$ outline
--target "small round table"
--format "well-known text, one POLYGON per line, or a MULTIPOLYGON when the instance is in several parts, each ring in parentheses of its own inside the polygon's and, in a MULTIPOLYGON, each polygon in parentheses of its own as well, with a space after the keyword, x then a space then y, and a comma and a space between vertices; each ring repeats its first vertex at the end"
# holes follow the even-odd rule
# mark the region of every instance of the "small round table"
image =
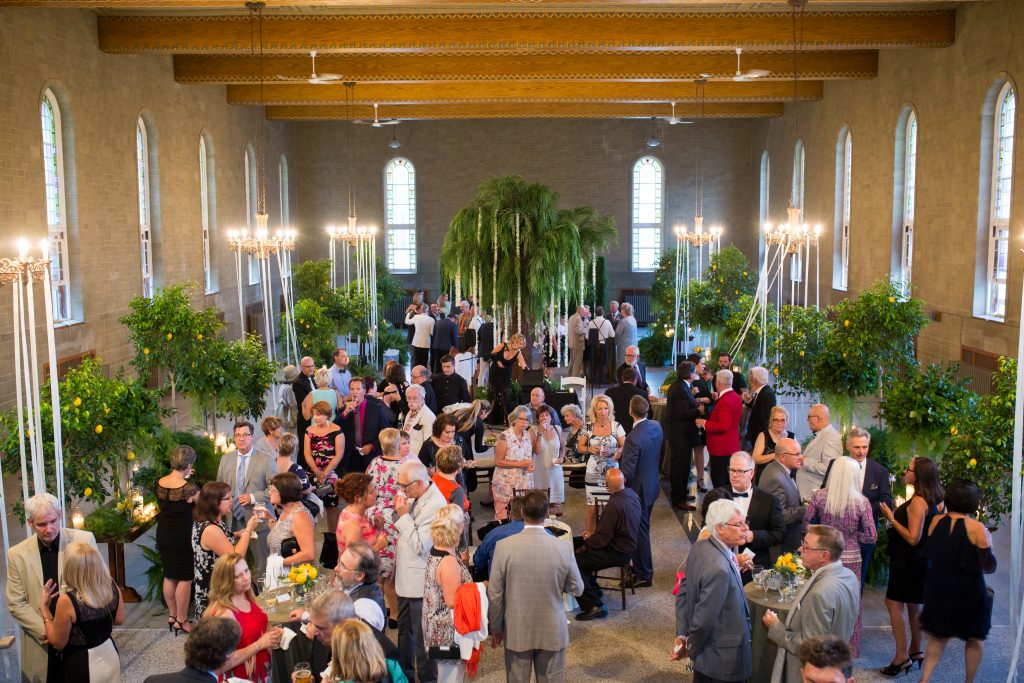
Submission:
POLYGON ((768 638, 768 632, 762 621, 764 615, 769 608, 778 615, 780 621, 784 622, 793 604, 793 598, 785 602, 778 602, 779 593, 775 591, 766 591, 752 582, 745 585, 744 590, 748 603, 751 624, 752 674, 750 683, 770 683, 776 655, 777 645, 768 638))

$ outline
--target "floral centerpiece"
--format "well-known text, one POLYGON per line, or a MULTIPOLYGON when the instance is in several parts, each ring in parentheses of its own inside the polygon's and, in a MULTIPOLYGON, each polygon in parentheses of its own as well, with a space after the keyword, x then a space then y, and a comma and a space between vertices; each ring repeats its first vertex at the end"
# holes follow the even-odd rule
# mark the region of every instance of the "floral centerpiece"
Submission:
POLYGON ((303 563, 299 565, 290 567, 288 574, 281 579, 294 585, 298 595, 304 595, 311 587, 317 578, 318 574, 317 569, 308 563, 303 563))
POLYGON ((779 556, 774 565, 774 571, 788 581, 791 581, 798 577, 804 578, 808 573, 807 569, 803 566, 802 560, 797 556, 792 553, 786 553, 779 556))

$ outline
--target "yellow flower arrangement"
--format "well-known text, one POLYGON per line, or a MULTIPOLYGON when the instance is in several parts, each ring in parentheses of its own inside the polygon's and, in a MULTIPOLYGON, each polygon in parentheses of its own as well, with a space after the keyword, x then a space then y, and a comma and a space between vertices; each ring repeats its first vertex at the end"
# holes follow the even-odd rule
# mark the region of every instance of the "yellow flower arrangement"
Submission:
POLYGON ((774 569, 777 573, 787 578, 792 578, 798 575, 802 575, 806 573, 805 569, 800 558, 791 553, 786 553, 779 556, 775 562, 774 569))
POLYGON ((316 580, 318 573, 315 567, 308 563, 301 563, 303 564, 291 567, 285 579, 299 588, 300 593, 305 591, 309 584, 316 580))

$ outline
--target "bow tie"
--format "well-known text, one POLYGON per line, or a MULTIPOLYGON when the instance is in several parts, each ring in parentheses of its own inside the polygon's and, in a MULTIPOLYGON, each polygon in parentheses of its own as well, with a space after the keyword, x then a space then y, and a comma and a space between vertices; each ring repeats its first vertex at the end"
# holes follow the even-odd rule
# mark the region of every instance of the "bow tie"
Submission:
POLYGON ((741 493, 733 491, 732 496, 734 499, 740 497, 749 497, 749 492, 750 491, 741 493))

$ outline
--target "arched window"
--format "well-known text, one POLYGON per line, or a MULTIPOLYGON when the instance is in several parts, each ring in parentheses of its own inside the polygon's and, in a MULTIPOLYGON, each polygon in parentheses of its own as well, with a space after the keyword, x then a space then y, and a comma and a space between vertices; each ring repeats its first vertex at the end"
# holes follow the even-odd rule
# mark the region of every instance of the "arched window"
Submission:
POLYGON ((50 88, 44 91, 41 101, 42 148, 50 259, 51 263, 50 270, 54 323, 71 320, 71 282, 70 273, 68 215, 65 187, 65 168, 61 114, 57 100, 50 88))
POLYGON ((916 162, 918 123, 916 113, 910 106, 903 111, 897 127, 896 142, 896 158, 894 166, 894 201, 893 246, 891 262, 891 278, 906 299, 911 295, 915 218, 916 188, 916 162))
MULTIPOLYGON (((770 209, 769 203, 770 193, 770 163, 768 151, 766 149, 762 154, 760 168, 759 223, 759 231, 763 230, 764 225, 767 223, 770 209)), ((765 242, 762 232, 762 237, 759 241, 759 263, 763 262, 765 250, 765 242)))
POLYGON ((142 291, 143 297, 152 298, 155 289, 153 236, 153 211, 149 140, 149 134, 143 118, 139 117, 137 121, 136 139, 137 155, 137 180, 141 261, 142 291))
POLYGON ((991 174, 988 208, 987 235, 985 255, 985 316, 1000 319, 1005 317, 1007 280, 1009 226, 1013 169, 1015 110, 1015 92, 1010 82, 1002 84, 995 101, 995 110, 992 122, 992 160, 989 170, 991 174))
POLYGON ((406 158, 394 158, 386 164, 384 175, 385 186, 386 248, 388 269, 396 273, 417 273, 416 226, 416 178, 414 165, 406 158))
POLYGON ((217 292, 218 284, 216 270, 216 265, 212 257, 211 236, 215 234, 216 222, 216 198, 214 152, 212 142, 208 138, 208 134, 204 132, 199 138, 199 159, 202 243, 205 293, 217 292))
MULTIPOLYGON (((790 200, 791 206, 800 210, 799 219, 803 223, 804 215, 804 188, 805 166, 805 153, 803 140, 798 140, 795 145, 793 159, 791 193, 790 200)), ((798 251, 790 256, 790 276, 792 281, 803 282, 803 254, 798 251)))
MULTIPOLYGON (((245 155, 246 212, 246 221, 247 229, 250 235, 254 234, 257 228, 257 206, 258 202, 257 171, 257 164, 255 152, 251 144, 247 144, 245 155)), ((250 255, 247 258, 248 285, 257 285, 260 281, 259 262, 250 255)))
POLYGON ((833 288, 845 291, 848 286, 850 235, 850 211, 852 168, 852 136, 848 128, 844 127, 839 134, 836 150, 836 179, 835 218, 836 234, 833 246, 833 288))
POLYGON ((634 165, 632 173, 632 193, 633 199, 632 222, 632 272, 653 272, 657 268, 662 249, 664 176, 661 162, 654 157, 646 156, 639 159, 634 165))

